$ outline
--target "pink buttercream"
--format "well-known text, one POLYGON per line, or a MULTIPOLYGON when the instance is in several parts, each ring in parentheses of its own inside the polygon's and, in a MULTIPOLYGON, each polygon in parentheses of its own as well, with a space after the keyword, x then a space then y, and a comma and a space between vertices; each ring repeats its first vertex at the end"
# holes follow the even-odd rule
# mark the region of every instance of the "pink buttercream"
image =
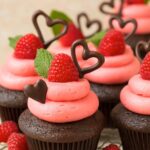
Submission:
POLYGON ((34 67, 34 60, 30 59, 18 59, 15 57, 13 56, 15 55, 10 55, 12 56, 8 57, 7 64, 8 70, 13 74, 20 76, 33 76, 37 75, 37 74, 34 67))
MULTIPOLYGON (((105 57, 105 62, 102 67, 92 72, 85 75, 85 79, 86 78, 91 81, 96 83, 107 84, 118 84, 127 82, 132 76, 138 73, 140 68, 140 64, 136 57, 134 55, 130 47, 131 46, 126 46, 126 48, 125 52, 121 55, 105 57)), ((91 63, 93 63, 92 61, 91 63)))
POLYGON ((124 87, 122 91, 121 90, 120 99, 122 104, 129 110, 136 113, 146 115, 150 115, 150 97, 146 97, 142 96, 143 94, 142 95, 138 95, 133 92, 129 85, 125 87, 124 87))
POLYGON ((138 95, 140 95, 144 97, 150 97, 150 81, 149 80, 145 80, 141 77, 142 76, 138 74, 138 75, 133 76, 129 81, 129 83, 128 84, 132 92, 138 95))
POLYGON ((68 82, 61 84, 63 83, 52 82, 46 81, 48 87, 47 98, 52 100, 55 101, 71 101, 79 99, 83 99, 82 98, 87 96, 90 90, 90 86, 88 81, 85 79, 81 79, 77 82, 68 82))
MULTIPOLYGON (((88 92, 90 93, 85 97, 81 99, 75 100, 77 101, 60 102, 56 102, 51 100, 47 100, 45 104, 40 103, 30 98, 28 100, 28 107, 32 114, 36 116, 40 119, 50 122, 59 123, 63 123, 77 121, 88 117, 92 115, 97 111, 98 107, 98 99, 96 95, 92 92, 88 92)), ((63 100, 63 97, 62 98, 63 100)))
POLYGON ((6 64, 0 71, 0 85, 6 88, 13 90, 23 90, 25 85, 30 84, 34 84, 39 78, 36 74, 34 67, 34 60, 24 59, 18 59, 11 55, 8 59, 6 64))
POLYGON ((23 90, 25 85, 32 84, 33 84, 40 78, 37 76, 29 76, 31 77, 27 76, 26 77, 24 76, 18 76, 11 73, 7 70, 7 67, 4 68, 6 69, 1 69, 0 72, 0 85, 6 88, 13 90, 23 90))
MULTIPOLYGON (((146 5, 142 4, 141 5, 137 4, 139 5, 126 5, 123 9, 123 17, 124 19, 128 19, 131 18, 136 19, 137 23, 138 23, 138 27, 136 33, 141 34, 149 34, 150 32, 149 23, 150 25, 150 5, 146 5)), ((119 24, 118 26, 118 22, 117 24, 115 20, 114 23, 115 28, 125 33, 127 33, 131 32, 132 26, 133 25, 129 24, 123 29, 120 29, 119 24)))
MULTIPOLYGON (((71 56, 71 47, 66 47, 62 46, 59 42, 54 44, 49 48, 49 51, 54 55, 55 55, 59 53, 64 53, 70 56, 71 56)), ((82 60, 82 56, 83 48, 80 46, 78 46, 76 52, 77 58, 78 60, 82 60)), ((97 51, 96 47, 93 45, 95 44, 89 43, 88 44, 89 49, 93 51, 97 51)))

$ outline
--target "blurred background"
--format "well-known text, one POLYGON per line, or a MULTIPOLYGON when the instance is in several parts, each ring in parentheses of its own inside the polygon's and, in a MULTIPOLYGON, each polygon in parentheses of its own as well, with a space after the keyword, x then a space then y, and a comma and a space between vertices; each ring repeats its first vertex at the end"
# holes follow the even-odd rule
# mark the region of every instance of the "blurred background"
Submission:
MULTIPOLYGON (((0 65, 4 63, 7 55, 12 51, 14 50, 10 48, 8 44, 8 37, 12 37, 16 35, 21 35, 29 33, 36 33, 34 27, 33 27, 31 18, 33 13, 37 10, 39 9, 43 10, 47 13, 49 13, 52 9, 56 9, 61 10, 65 12, 71 16, 75 21, 76 19, 76 15, 81 12, 87 12, 90 17, 94 19, 95 18, 99 19, 103 21, 103 16, 98 9, 98 5, 105 0, 0 0, 0 51, 0 65)), ((43 32, 46 33, 46 37, 47 37, 51 36, 51 32, 46 32, 49 30, 45 28, 44 24, 40 25, 43 26, 43 32)))

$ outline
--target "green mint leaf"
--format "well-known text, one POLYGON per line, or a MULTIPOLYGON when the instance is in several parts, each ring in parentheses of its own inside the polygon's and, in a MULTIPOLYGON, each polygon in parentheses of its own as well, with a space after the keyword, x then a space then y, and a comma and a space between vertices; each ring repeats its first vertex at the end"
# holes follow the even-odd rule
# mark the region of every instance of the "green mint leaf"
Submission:
POLYGON ((53 58, 52 56, 47 50, 43 49, 39 49, 37 53, 36 57, 34 61, 34 65, 37 73, 41 76, 45 78, 49 77, 48 76, 48 72, 51 62, 53 58))
POLYGON ((105 36, 106 32, 107 31, 101 31, 97 33, 89 39, 87 40, 89 41, 96 45, 97 47, 104 36, 105 36))
POLYGON ((16 46, 16 44, 18 41, 22 36, 23 35, 18 35, 14 37, 10 37, 8 38, 9 42, 9 46, 12 48, 15 48, 16 46))
MULTIPOLYGON (((72 20, 64 13, 60 11, 54 10, 52 10, 50 14, 50 17, 53 19, 58 19, 65 20, 67 22, 72 22, 72 20)), ((52 30, 54 34, 55 35, 61 34, 60 33, 62 30, 63 26, 61 25, 56 25, 52 27, 52 30)))

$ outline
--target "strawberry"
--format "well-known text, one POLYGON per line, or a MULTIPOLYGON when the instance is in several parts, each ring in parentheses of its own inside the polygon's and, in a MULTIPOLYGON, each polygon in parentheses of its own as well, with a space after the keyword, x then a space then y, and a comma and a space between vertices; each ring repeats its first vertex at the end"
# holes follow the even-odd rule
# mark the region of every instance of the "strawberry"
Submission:
POLYGON ((130 5, 131 4, 144 4, 145 2, 145 0, 126 0, 126 3, 130 5))
POLYGON ((34 59, 36 57, 37 49, 43 48, 43 45, 41 41, 38 37, 33 34, 28 34, 20 38, 18 42, 16 44, 14 55, 16 58, 29 59, 34 59))
POLYGON ((79 79, 79 75, 78 71, 71 58, 71 57, 65 54, 57 54, 52 61, 50 67, 48 74, 48 80, 52 82, 66 82, 77 81, 79 79))
POLYGON ((11 121, 6 121, 0 125, 0 142, 6 142, 11 134, 14 132, 18 132, 18 128, 15 122, 11 121))
POLYGON ((25 135, 18 133, 12 133, 9 138, 7 142, 8 146, 8 150, 28 150, 27 142, 26 139, 25 135))
POLYGON ((120 150, 120 149, 117 145, 111 144, 102 149, 105 150, 120 150))
POLYGON ((64 46, 67 47, 71 46, 73 42, 79 39, 84 39, 84 37, 80 30, 71 22, 69 23, 68 24, 68 31, 67 32, 64 36, 59 39, 60 43, 64 46))
POLYGON ((141 63, 140 73, 141 77, 146 80, 150 80, 150 51, 145 57, 143 60, 142 65, 141 63))
POLYGON ((124 53, 125 49, 125 43, 123 34, 121 32, 114 29, 113 29, 109 31, 108 31, 104 37, 101 41, 98 47, 99 52, 105 56, 110 56, 119 55, 123 53, 124 53))

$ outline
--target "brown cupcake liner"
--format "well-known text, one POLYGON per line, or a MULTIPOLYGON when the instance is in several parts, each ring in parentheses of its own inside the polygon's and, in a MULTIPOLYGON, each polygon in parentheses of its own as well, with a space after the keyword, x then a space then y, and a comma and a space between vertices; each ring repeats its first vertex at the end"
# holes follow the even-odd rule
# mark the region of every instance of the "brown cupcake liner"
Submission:
POLYGON ((119 131, 123 147, 123 150, 150 150, 150 133, 145 133, 131 130, 123 128, 120 128, 119 131))
POLYGON ((108 102, 104 103, 106 102, 101 102, 101 104, 99 110, 103 112, 101 113, 103 113, 106 120, 106 126, 104 127, 111 128, 115 128, 115 124, 113 122, 111 118, 111 112, 114 107, 118 104, 117 102, 113 103, 106 103, 108 102))
POLYGON ((55 143, 45 142, 30 138, 31 137, 27 137, 28 145, 30 150, 96 150, 97 148, 98 143, 99 139, 100 136, 98 135, 92 138, 81 141, 70 143, 55 143))
POLYGON ((2 122, 9 120, 13 121, 17 123, 18 123, 18 119, 20 115, 25 109, 23 108, 9 108, 1 106, 0 107, 0 115, 2 122))

